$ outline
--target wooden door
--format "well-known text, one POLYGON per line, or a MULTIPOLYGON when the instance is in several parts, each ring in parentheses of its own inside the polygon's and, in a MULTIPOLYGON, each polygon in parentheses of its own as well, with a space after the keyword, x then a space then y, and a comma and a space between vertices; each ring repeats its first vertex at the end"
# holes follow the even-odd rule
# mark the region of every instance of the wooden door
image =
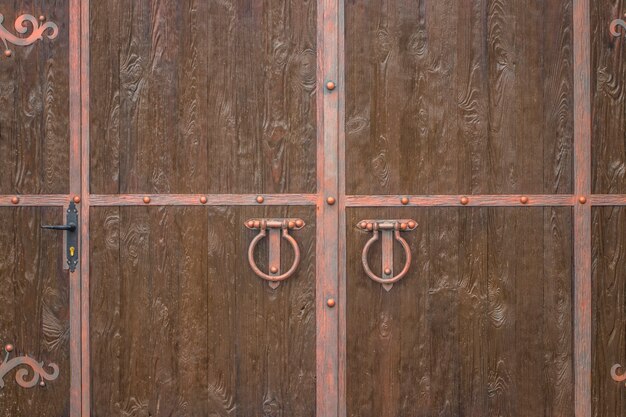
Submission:
POLYGON ((626 269, 626 150, 624 119, 624 4, 618 1, 408 0, 110 0, 0 1, 0 39, 6 50, 0 61, 0 259, 0 408, 3 416, 285 416, 294 417, 527 416, 626 417, 626 269), (76 234, 39 227, 65 224, 76 206, 76 234))

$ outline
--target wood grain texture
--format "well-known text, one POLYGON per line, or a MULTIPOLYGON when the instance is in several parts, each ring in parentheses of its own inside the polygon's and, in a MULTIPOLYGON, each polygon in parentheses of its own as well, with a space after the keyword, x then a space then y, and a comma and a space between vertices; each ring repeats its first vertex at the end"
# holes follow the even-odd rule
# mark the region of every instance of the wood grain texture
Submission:
MULTIPOLYGON (((565 207, 548 208, 500 208, 348 209, 347 244, 347 415, 356 417, 433 415, 450 416, 561 416, 573 414, 573 364, 572 209, 565 207), (355 228, 357 221, 371 217, 414 218, 419 224, 417 231, 404 234, 411 246, 414 259, 409 275, 387 292, 365 276, 360 260, 360 252, 368 236, 355 228)), ((376 273, 380 273, 380 248, 373 247, 370 263, 376 273)), ((400 265, 404 260, 396 249, 394 262, 400 265)))
POLYGON ((613 365, 626 363, 626 307, 623 300, 626 293, 626 207, 597 207, 592 210, 593 225, 592 234, 593 331, 592 386, 593 417, 626 416, 625 385, 612 380, 610 370, 613 365))
POLYGON ((22 0, 18 1, 0 0, 0 9, 4 16, 4 26, 15 34, 14 23, 16 18, 25 12, 37 16, 43 15, 58 25, 59 33, 56 39, 39 41, 30 46, 24 47, 9 45, 13 52, 11 58, 1 57, 0 66, 0 194, 49 194, 69 192, 69 30, 69 0, 40 1, 36 0, 22 0))
POLYGON ((165 0, 157 1, 106 0, 91 3, 90 81, 91 191, 100 194, 123 193, 312 193, 316 187, 315 143, 316 1, 276 0, 261 2, 242 0, 217 2, 165 0))
MULTIPOLYGON (((91 239, 91 310, 92 416, 164 416, 177 415, 200 416, 312 416, 315 410, 315 214, 314 208, 152 207, 92 208, 91 239), (242 225, 249 217, 301 217, 308 223, 304 230, 293 233, 302 251, 302 263, 295 275, 273 290, 253 273, 247 263, 247 247, 255 233, 242 225)), ((258 266, 267 270, 267 247, 264 241, 258 249, 258 266)), ((287 267, 294 257, 284 245, 283 268, 287 267)))
POLYGON ((626 57, 625 50, 626 40, 623 36, 616 38, 610 34, 609 25, 613 19, 622 17, 624 6, 623 1, 607 0, 591 1, 591 91, 593 115, 592 126, 592 189, 594 193, 605 194, 626 194, 626 125, 625 121, 626 107, 626 57))
POLYGON ((572 0, 524 3, 508 0, 456 2, 449 0, 356 1, 348 0, 346 6, 346 106, 347 194, 425 194, 572 193, 573 92, 572 45, 572 0))
POLYGON ((35 416, 50 417, 69 416, 70 361, 69 354, 70 343, 69 310, 69 274, 64 268, 62 237, 58 233, 40 230, 40 224, 59 224, 63 218, 63 210, 59 208, 0 208, 0 254, 0 289, 0 345, 15 344, 17 356, 28 355, 46 364, 53 363, 59 364, 60 372, 58 379, 48 382, 44 389, 38 386, 30 389, 21 388, 15 381, 15 369, 4 377, 5 387, 0 390, 0 415, 7 417, 35 416))

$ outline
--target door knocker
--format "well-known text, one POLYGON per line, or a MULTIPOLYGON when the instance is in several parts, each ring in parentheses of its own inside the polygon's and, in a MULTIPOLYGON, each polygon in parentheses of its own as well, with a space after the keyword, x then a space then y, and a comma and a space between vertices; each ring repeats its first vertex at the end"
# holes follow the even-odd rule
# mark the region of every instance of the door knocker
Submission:
POLYGON ((289 233, 290 230, 301 230, 305 225, 303 219, 249 219, 245 224, 248 229, 260 231, 251 242, 248 251, 248 261, 253 272, 261 278, 269 282, 269 286, 273 289, 277 288, 281 282, 292 276, 298 267, 301 259, 299 246, 295 240, 289 233), (257 246, 260 241, 269 235, 269 243, 268 247, 269 255, 269 274, 260 270, 254 259, 254 254, 257 246), (281 274, 281 242, 283 239, 291 245, 294 253, 294 260, 292 265, 286 273, 281 274))
POLYGON ((403 220, 363 220, 358 223, 357 227, 362 230, 373 233, 373 235, 364 246, 362 253, 362 263, 366 274, 374 281, 382 284, 385 290, 390 291, 394 284, 406 276, 410 268, 412 257, 410 247, 406 240, 401 236, 401 232, 412 231, 417 228, 417 223, 413 220, 405 219, 403 220), (368 255, 372 245, 380 239, 382 233, 382 277, 377 276, 371 269, 368 262, 368 255), (398 274, 394 276, 394 269, 393 254, 394 240, 401 244, 405 254, 405 264, 402 270, 398 274))

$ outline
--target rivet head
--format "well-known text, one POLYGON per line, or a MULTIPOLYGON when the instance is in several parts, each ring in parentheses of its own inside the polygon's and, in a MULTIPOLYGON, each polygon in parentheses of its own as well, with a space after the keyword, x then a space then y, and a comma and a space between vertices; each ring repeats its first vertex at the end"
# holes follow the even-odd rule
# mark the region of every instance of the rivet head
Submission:
POLYGON ((368 228, 367 227, 367 222, 363 221, 359 223, 359 228, 364 229, 368 228))
POLYGON ((258 221, 254 221, 254 226, 255 228, 259 228, 261 224, 261 222, 257 220, 258 221))
POLYGON ((373 229, 373 225, 372 223, 368 223, 366 226, 366 228, 368 231, 372 231, 373 229))
POLYGON ((469 198, 465 197, 462 197, 460 201, 462 205, 467 205, 469 202, 469 198))
POLYGON ((414 229, 417 225, 416 222, 412 221, 409 221, 408 224, 407 224, 410 229, 414 229))
POLYGON ((45 381, 41 380, 39 383, 40 387, 45 387, 46 383, 45 385, 45 381))
POLYGON ((147 196, 145 196, 144 198, 143 196, 143 201, 145 204, 149 204, 151 202, 151 198, 147 196))
POLYGON ((15 197, 12 197, 11 202, 13 204, 18 204, 20 200, 17 196, 13 196, 15 197))
POLYGON ((39 21, 40 21, 42 22, 46 20, 45 16, 44 15, 40 15, 39 17, 39 21))
POLYGON ((81 200, 80 196, 75 196, 74 195, 73 200, 75 204, 79 204, 81 201, 81 200))
POLYGON ((334 205, 336 201, 334 197, 328 197, 327 200, 326 199, 328 205, 334 205))
POLYGON ((295 221, 297 227, 300 228, 304 226, 304 224, 303 220, 299 219, 297 221, 296 219, 296 223, 295 221))
POLYGON ((256 201, 258 204, 262 204, 264 201, 264 197, 262 196, 258 196, 256 197, 256 201))
POLYGON ((587 200, 588 199, 584 196, 580 196, 579 199, 578 198, 580 204, 586 204, 587 200))
POLYGON ((247 227, 252 228, 255 226, 255 222, 253 220, 249 220, 247 223, 247 227))
POLYGON ((329 90, 334 90, 336 86, 334 82, 332 81, 328 81, 326 84, 326 88, 329 90))
POLYGON ((278 272, 278 268, 274 266, 270 268, 270 272, 273 274, 276 274, 278 272))
POLYGON ((520 202, 523 204, 527 204, 529 200, 527 196, 523 196, 520 198, 520 202))
POLYGON ((333 308, 336 304, 335 300, 333 298, 329 298, 327 301, 327 306, 331 308, 333 308))
POLYGON ((208 201, 206 196, 202 196, 200 199, 201 204, 206 204, 207 202, 208 201))
POLYGON ((402 199, 401 197, 401 203, 404 205, 408 205, 409 203, 409 199, 407 197, 403 197, 402 199))
POLYGON ((296 225, 294 221, 289 221, 288 224, 288 228, 290 229, 294 229, 296 225))
POLYGON ((4 55, 7 57, 11 57, 12 55, 12 51, 7 49, 7 50, 4 51, 4 55))
POLYGON ((408 225, 406 224, 408 223, 401 223, 400 225, 400 229, 404 231, 405 230, 406 230, 408 225))
POLYGON ((384 274, 387 275, 391 275, 391 271, 392 272, 390 268, 387 268, 384 270, 384 274))
POLYGON ((14 346, 11 344, 7 344, 5 347, 6 352, 12 352, 14 350, 14 346))

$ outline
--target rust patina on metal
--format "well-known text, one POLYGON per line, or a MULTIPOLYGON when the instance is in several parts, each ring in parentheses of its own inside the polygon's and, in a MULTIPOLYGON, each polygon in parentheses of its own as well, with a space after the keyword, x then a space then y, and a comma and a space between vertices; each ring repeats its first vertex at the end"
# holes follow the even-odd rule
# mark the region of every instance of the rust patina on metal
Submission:
POLYGON ((6 29, 2 24, 4 21, 4 15, 0 14, 0 38, 3 42, 5 46, 4 56, 9 57, 13 54, 8 44, 19 46, 28 46, 34 43, 38 40, 43 40, 44 36, 50 39, 55 39, 59 31, 58 26, 53 22, 45 22, 45 17, 41 15, 38 19, 29 14, 24 14, 18 17, 14 23, 14 27, 18 34, 25 35, 29 30, 29 26, 32 30, 27 37, 22 37, 15 35, 6 29))
POLYGON ((14 347, 11 343, 4 346, 5 356, 4 361, 0 363, 0 389, 5 388, 4 376, 14 369, 22 367, 16 371, 15 378, 16 382, 23 388, 31 388, 37 385, 45 386, 45 381, 52 381, 58 378, 60 373, 59 366, 53 363, 48 364, 52 371, 47 373, 44 367, 44 362, 39 362, 27 355, 10 358, 11 354, 14 350, 14 347), (28 378, 30 372, 27 368, 32 369, 32 376, 29 380, 28 378))

